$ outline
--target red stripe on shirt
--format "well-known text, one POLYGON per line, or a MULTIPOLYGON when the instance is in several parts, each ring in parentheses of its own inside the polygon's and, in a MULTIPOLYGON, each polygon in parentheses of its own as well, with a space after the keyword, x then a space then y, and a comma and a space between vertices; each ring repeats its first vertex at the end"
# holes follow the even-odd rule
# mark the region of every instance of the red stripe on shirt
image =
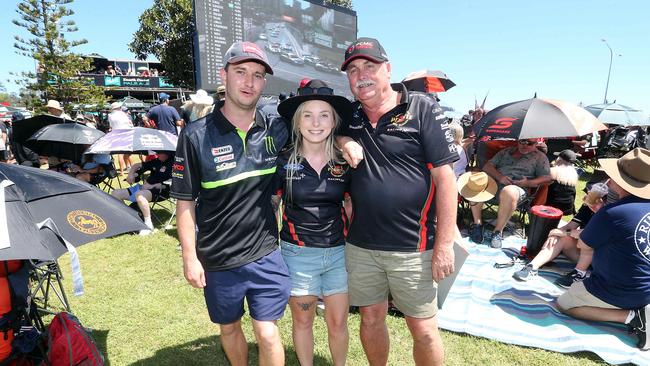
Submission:
MULTIPOLYGON (((432 203, 435 192, 435 186, 433 180, 431 180, 431 184, 427 198, 423 210, 421 211, 419 241, 419 251, 421 252, 426 250, 427 238, 427 223, 429 211, 432 203)), ((426 166, 431 170, 432 166, 429 162, 426 166)))
POLYGON ((283 219, 287 224, 289 228, 290 233, 293 239, 293 240, 297 242, 299 246, 304 246, 304 242, 300 241, 295 230, 295 227, 293 223, 289 221, 286 215, 287 214, 283 212, 283 219))

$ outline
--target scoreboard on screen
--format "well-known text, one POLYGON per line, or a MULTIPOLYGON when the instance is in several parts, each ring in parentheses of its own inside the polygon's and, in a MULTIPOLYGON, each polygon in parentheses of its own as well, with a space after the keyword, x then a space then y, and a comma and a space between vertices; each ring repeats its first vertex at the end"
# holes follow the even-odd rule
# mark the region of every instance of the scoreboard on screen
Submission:
POLYGON ((266 51, 275 74, 267 76, 267 84, 264 94, 270 95, 295 91, 300 80, 304 78, 316 78, 324 80, 338 92, 344 94, 349 94, 346 76, 339 70, 345 50, 357 37, 357 19, 354 11, 317 0, 193 0, 195 21, 194 48, 195 79, 197 88, 213 91, 221 84, 219 71, 223 64, 223 56, 228 47, 235 41, 247 41, 256 43, 266 51))

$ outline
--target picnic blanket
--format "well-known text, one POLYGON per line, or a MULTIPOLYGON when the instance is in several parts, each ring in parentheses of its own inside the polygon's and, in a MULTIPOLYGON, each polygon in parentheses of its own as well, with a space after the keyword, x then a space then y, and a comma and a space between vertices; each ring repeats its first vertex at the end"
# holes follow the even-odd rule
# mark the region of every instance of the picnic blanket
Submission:
POLYGON ((513 236, 505 238, 502 250, 493 249, 485 245, 472 246, 468 238, 463 239, 470 254, 458 275, 439 314, 439 326, 447 330, 466 333, 507 343, 540 348, 565 353, 588 351, 595 353, 605 361, 613 364, 630 363, 641 365, 650 365, 650 352, 643 352, 636 348, 636 335, 628 333, 627 326, 621 324, 578 320, 563 314, 558 310, 555 299, 566 290, 554 285, 554 280, 575 266, 565 259, 557 259, 539 270, 539 276, 526 282, 519 282, 512 278, 512 274, 524 265, 516 263, 512 268, 494 268, 494 262, 503 261, 514 256, 526 240, 513 236))

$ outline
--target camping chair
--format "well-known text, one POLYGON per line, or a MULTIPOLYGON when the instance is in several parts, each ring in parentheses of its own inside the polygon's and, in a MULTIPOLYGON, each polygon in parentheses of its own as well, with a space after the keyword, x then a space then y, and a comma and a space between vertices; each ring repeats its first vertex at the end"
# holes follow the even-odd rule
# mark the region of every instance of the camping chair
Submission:
POLYGON ((164 188, 162 190, 160 194, 150 205, 151 215, 159 224, 163 225, 163 230, 168 230, 172 228, 171 222, 174 220, 176 213, 176 200, 170 196, 172 180, 170 179, 162 183, 164 188), (162 218, 156 212, 157 208, 161 209, 169 214, 169 217, 164 223, 162 218))
POLYGON ((30 272, 30 281, 31 285, 30 294, 37 308, 38 313, 43 314, 55 314, 63 310, 71 312, 70 306, 63 285, 63 275, 58 265, 57 261, 37 261, 39 262, 32 262, 33 269, 30 272), (53 308, 51 301, 52 294, 58 299, 61 304, 62 308, 53 308))
MULTIPOLYGON (((96 186, 107 193, 110 193, 114 189, 115 189, 112 183, 113 179, 117 177, 117 171, 112 161, 110 164, 100 164, 100 173, 93 175, 89 183, 96 186)), ((118 183, 121 189, 121 183, 118 179, 118 183)))

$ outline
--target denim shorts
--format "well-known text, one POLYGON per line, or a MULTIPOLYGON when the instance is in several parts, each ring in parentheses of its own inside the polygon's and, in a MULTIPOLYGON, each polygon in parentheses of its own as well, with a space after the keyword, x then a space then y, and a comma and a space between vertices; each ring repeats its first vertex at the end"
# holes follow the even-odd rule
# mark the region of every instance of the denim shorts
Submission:
POLYGON ((204 292, 205 299, 211 321, 220 324, 227 324, 235 322, 244 315, 244 300, 245 298, 252 318, 259 321, 273 321, 281 318, 288 302, 291 283, 286 266, 278 250, 275 250, 269 254, 257 260, 239 267, 221 271, 205 271, 206 285, 204 292))
POLYGON ((347 273, 345 267, 345 245, 328 248, 320 248, 300 246, 283 241, 281 241, 281 250, 282 256, 289 269, 292 285, 291 296, 327 296, 347 293, 347 273))

